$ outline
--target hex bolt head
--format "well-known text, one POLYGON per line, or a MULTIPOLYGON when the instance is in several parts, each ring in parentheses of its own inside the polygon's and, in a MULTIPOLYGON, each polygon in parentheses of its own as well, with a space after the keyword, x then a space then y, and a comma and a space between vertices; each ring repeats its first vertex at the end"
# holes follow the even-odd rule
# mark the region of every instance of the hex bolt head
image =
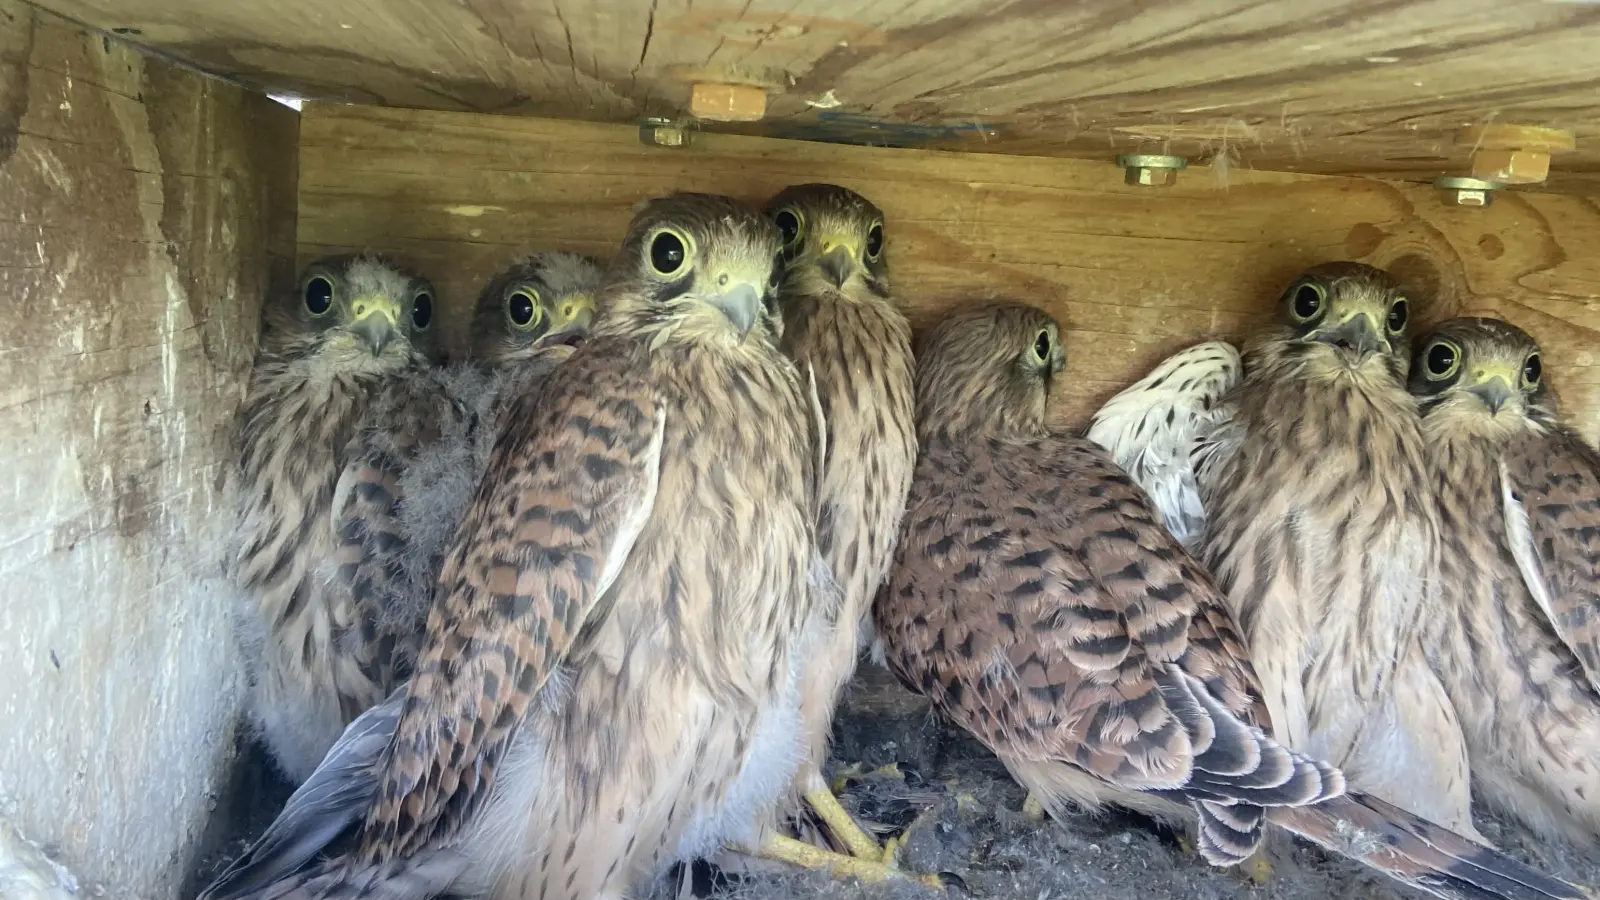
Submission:
POLYGON ((1125 183, 1132 186, 1159 187, 1167 187, 1175 184, 1178 170, 1187 168, 1187 158, 1179 156, 1148 154, 1128 154, 1116 156, 1116 165, 1125 169, 1125 183))
POLYGON ((1492 205, 1495 192, 1502 188, 1501 184, 1468 177, 1442 176, 1435 179, 1434 184, 1441 192, 1446 203, 1453 206, 1482 208, 1492 205))
POLYGON ((639 140, 644 145, 677 148, 687 147, 689 141, 689 131, 672 120, 659 117, 647 117, 639 120, 639 140))

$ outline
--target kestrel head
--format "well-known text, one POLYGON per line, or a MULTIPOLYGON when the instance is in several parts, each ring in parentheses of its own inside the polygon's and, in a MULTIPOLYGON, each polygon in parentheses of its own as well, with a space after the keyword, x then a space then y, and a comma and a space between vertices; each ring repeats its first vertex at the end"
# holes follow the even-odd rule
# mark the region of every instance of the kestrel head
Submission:
POLYGON ((787 278, 820 277, 831 287, 841 289, 853 283, 864 284, 882 297, 888 292, 884 221, 881 210, 857 193, 836 185, 817 183, 793 186, 782 191, 768 202, 765 213, 782 231, 787 278))
POLYGON ((775 341, 782 329, 775 303, 781 272, 781 238, 777 227, 751 208, 731 198, 706 194, 681 193, 648 201, 637 211, 620 249, 606 271, 601 292, 601 321, 596 331, 629 331, 640 328, 669 333, 678 340, 735 345, 753 339, 775 341))
POLYGON ((496 275, 481 292, 472 326, 472 356, 495 365, 531 357, 553 349, 574 347, 587 336, 593 321, 601 268, 590 258, 567 252, 532 253, 496 275))
POLYGON ((1558 422, 1557 400, 1546 384, 1539 345, 1522 329, 1495 318, 1461 317, 1442 322, 1416 341, 1408 388, 1418 399, 1429 426, 1450 425, 1479 431, 1514 430, 1531 422, 1550 428, 1558 422))
POLYGON ((380 258, 363 254, 323 258, 305 267, 293 292, 273 298, 266 309, 263 347, 282 356, 327 365, 340 374, 380 374, 401 369, 419 356, 433 355, 434 289, 428 280, 380 258))
POLYGON ((1403 383, 1408 360, 1406 330, 1410 317, 1410 303, 1399 283, 1384 271, 1358 262, 1334 262, 1313 267, 1297 279, 1282 295, 1280 319, 1286 328, 1281 335, 1291 351, 1308 364, 1327 371, 1386 371, 1403 383))
POLYGON ((981 303, 956 310, 924 333, 917 345, 917 419, 919 438, 973 438, 1036 435, 1044 428, 1050 389, 1065 367, 1066 355, 1056 321, 1043 310, 1017 303, 981 303))

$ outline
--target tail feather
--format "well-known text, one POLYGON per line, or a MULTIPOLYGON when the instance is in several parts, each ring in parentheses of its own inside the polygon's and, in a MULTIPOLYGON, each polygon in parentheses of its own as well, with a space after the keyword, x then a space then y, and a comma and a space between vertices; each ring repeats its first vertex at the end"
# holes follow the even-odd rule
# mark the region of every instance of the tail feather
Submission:
POLYGON ((1198 848, 1203 858, 1212 865, 1229 866, 1242 862, 1255 852, 1261 841, 1264 824, 1265 813, 1262 807, 1248 804, 1221 804, 1201 801, 1193 804, 1199 818, 1199 826, 1197 830, 1198 848))
POLYGON ((1305 808, 1274 808, 1268 813, 1272 822, 1332 851, 1364 863, 1401 882, 1440 897, 1456 900, 1555 900, 1594 900, 1594 893, 1543 874, 1496 851, 1369 795, 1349 793, 1305 808))
POLYGON ((348 727, 309 779, 295 791, 264 834, 199 896, 198 900, 238 900, 248 897, 266 900, 317 895, 287 892, 293 884, 303 884, 314 873, 304 872, 318 857, 337 845, 360 821, 377 789, 373 770, 393 736, 406 692, 403 685, 381 704, 365 712, 348 727))

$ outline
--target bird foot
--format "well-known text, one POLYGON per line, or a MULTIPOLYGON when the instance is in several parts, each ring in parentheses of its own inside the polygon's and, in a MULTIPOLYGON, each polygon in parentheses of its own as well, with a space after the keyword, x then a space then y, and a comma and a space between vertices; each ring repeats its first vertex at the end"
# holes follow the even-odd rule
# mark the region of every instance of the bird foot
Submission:
POLYGON ((835 877, 859 879, 864 882, 882 882, 894 879, 911 879, 938 890, 945 889, 942 880, 936 875, 912 876, 882 862, 860 858, 822 849, 782 835, 769 835, 752 855, 811 869, 828 869, 835 877))
POLYGON ((1270 881, 1272 876, 1272 867, 1265 852, 1258 849, 1253 855, 1241 863, 1238 867, 1239 871, 1247 877, 1249 881, 1258 886, 1264 885, 1270 881))
POLYGON ((1024 817, 1035 824, 1042 823, 1046 817, 1046 811, 1037 797, 1033 792, 1029 791, 1022 805, 1021 811, 1024 817))
POLYGON ((835 839, 844 845, 851 855, 859 859, 893 866, 893 856, 888 854, 854 819, 842 806, 831 790, 825 788, 807 792, 804 796, 806 801, 816 815, 826 826, 835 839))

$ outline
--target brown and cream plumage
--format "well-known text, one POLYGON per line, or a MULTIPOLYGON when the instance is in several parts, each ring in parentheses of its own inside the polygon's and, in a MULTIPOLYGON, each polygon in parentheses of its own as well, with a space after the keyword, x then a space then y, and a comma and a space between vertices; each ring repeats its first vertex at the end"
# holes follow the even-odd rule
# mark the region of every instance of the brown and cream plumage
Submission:
POLYGON ((769 201, 766 211, 783 233, 787 266, 779 305, 784 324, 782 347, 803 372, 813 372, 827 428, 817 516, 816 543, 837 584, 839 606, 818 607, 823 643, 806 659, 801 682, 802 731, 807 756, 795 788, 856 856, 879 860, 883 853, 836 802, 821 774, 838 697, 855 670, 872 601, 888 574, 915 459, 911 337, 909 325, 894 303, 889 290, 883 213, 859 194, 834 185, 810 184, 788 188, 769 201))
POLYGON ((1460 318, 1444 322, 1418 340, 1409 385, 1422 406, 1427 453, 1439 499, 1443 544, 1443 598, 1439 611, 1425 620, 1430 652, 1465 725, 1475 790, 1484 800, 1542 833, 1592 848, 1600 839, 1600 697, 1600 456, 1562 422, 1537 343, 1518 327, 1494 319, 1460 318))
POLYGON ((566 252, 531 253, 495 276, 482 291, 472 325, 473 359, 441 368, 415 368, 384 382, 374 394, 344 455, 345 464, 333 496, 339 546, 336 552, 337 577, 328 590, 348 589, 360 623, 357 639, 380 666, 379 689, 386 694, 410 671, 445 552, 482 473, 508 406, 534 392, 587 332, 601 270, 589 259, 566 252))
POLYGON ((1162 525, 1146 494, 1093 442, 1044 424, 1048 396, 1066 360, 1055 321, 1039 310, 1013 303, 968 307, 942 320, 917 346, 917 420, 919 456, 894 573, 874 612, 887 663, 902 681, 987 745, 1046 804, 1113 802, 1168 815, 1181 803, 1198 813, 1201 852, 1214 863, 1234 864, 1254 851, 1269 820, 1441 897, 1580 895, 1568 887, 1372 797, 1344 794, 1344 778, 1333 766, 1286 748, 1274 739, 1254 670, 1222 596, 1204 570, 1162 525))
POLYGON ((384 697, 390 662, 337 573, 339 482, 347 451, 376 392, 429 365, 434 291, 426 280, 371 256, 348 256, 323 259, 306 268, 293 291, 269 299, 264 307, 261 345, 235 431, 240 463, 240 514, 231 566, 244 598, 238 621, 252 687, 249 709, 252 722, 282 770, 296 782, 305 779, 356 714, 384 697))
POLYGON ((779 350, 772 306, 780 241, 776 227, 730 199, 679 194, 644 205, 606 276, 593 336, 550 378, 543 392, 515 408, 444 567, 416 673, 404 689, 358 721, 254 849, 207 892, 210 897, 425 897, 441 892, 498 897, 620 897, 646 884, 673 860, 698 855, 729 839, 755 840, 750 828, 777 804, 798 766, 798 669, 821 575, 811 531, 819 432, 815 399, 779 350))
POLYGON ((1198 482, 1206 514, 1202 556, 1228 595, 1230 609, 1240 623, 1281 739, 1289 746, 1340 765, 1353 785, 1472 837, 1467 759, 1459 721, 1419 642, 1420 616, 1436 607, 1440 554, 1437 514, 1423 454, 1420 416, 1405 388, 1409 299, 1389 274, 1357 263, 1331 263, 1310 269, 1283 293, 1280 323, 1259 333, 1245 351, 1243 380, 1225 400, 1222 419, 1202 441, 1198 482))

